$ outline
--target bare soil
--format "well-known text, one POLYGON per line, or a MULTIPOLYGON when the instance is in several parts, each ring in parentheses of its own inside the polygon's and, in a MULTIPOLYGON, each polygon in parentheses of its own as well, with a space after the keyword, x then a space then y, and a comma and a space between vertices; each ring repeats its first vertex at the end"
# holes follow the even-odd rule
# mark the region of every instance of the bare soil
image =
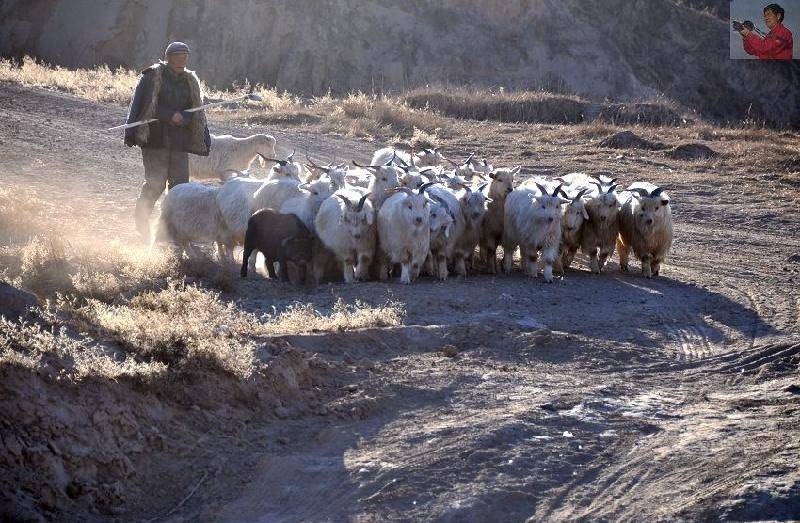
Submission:
MULTIPOLYGON (((181 398, 157 397, 144 388, 122 383, 70 385, 10 368, 0 382, 0 465, 19 474, 49 474, 62 482, 44 491, 25 491, 19 484, 1 483, 9 517, 39 519, 210 521, 496 521, 600 519, 800 519, 800 261, 800 219, 797 190, 781 172, 758 172, 732 158, 692 162, 667 159, 662 151, 636 151, 634 156, 599 147, 567 126, 536 127, 542 135, 529 135, 531 127, 507 125, 486 132, 485 141, 458 134, 442 145, 454 157, 478 148, 498 165, 523 163, 523 173, 554 174, 574 169, 613 171, 626 182, 641 178, 664 184, 673 200, 676 232, 673 250, 658 279, 620 273, 614 261, 601 276, 591 275, 583 262, 553 285, 521 276, 472 275, 464 280, 321 285, 309 292, 265 279, 237 280, 224 297, 247 311, 280 311, 298 300, 327 311, 339 298, 379 305, 390 299, 405 304, 407 315, 403 326, 266 338, 264 358, 274 360, 274 387, 255 400, 240 398, 235 388, 214 382, 186 384, 190 387, 218 387, 219 399, 207 406, 181 398), (79 489, 81 467, 95 467, 83 475, 116 477, 87 494, 79 489)), ((125 149, 120 136, 100 131, 123 120, 125 109, 42 90, 1 85, 0 94, 0 167, 2 183, 58 204, 53 219, 71 220, 75 236, 135 243, 131 211, 143 173, 138 149, 125 149)), ((213 125, 212 133, 274 133, 280 149, 366 160, 377 145, 343 138, 253 126, 245 130, 230 123, 213 125)), ((656 129, 647 137, 676 143, 656 129)))

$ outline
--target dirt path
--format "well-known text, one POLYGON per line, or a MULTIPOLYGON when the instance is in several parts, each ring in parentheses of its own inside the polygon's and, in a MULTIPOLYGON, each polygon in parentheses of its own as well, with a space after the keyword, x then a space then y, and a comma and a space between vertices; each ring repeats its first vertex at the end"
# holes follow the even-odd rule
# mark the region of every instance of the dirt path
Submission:
MULTIPOLYGON (((195 495, 179 515, 226 521, 440 520, 445 521, 684 518, 769 519, 800 518, 800 376, 800 261, 800 218, 797 198, 773 200, 770 187, 736 183, 690 162, 667 181, 675 204, 676 237, 673 251, 659 279, 646 280, 637 273, 621 275, 614 262, 601 277, 588 274, 585 263, 551 286, 521 277, 473 276, 463 281, 422 281, 409 286, 394 284, 324 285, 307 294, 266 280, 238 282, 226 297, 244 309, 259 312, 305 300, 324 311, 340 299, 380 304, 389 299, 404 303, 408 315, 402 327, 282 337, 295 346, 348 366, 352 373, 347 381, 349 416, 292 416, 255 428, 255 448, 252 466, 219 480, 212 496, 195 495), (450 358, 441 352, 443 345, 454 345, 458 355, 450 358), (702 171, 702 184, 686 182, 702 171)), ((95 131, 122 121, 124 110, 45 91, 2 85, 0 89, 0 151, 3 184, 35 191, 39 197, 57 203, 53 217, 82 215, 75 233, 133 242, 132 209, 142 171, 138 149, 126 149, 118 136, 95 131)), ((375 146, 346 139, 253 128, 275 134, 282 147, 366 159, 375 146)), ((624 180, 648 176, 648 165, 627 165, 624 180)), ((213 132, 245 133, 230 127, 216 127, 213 132)))

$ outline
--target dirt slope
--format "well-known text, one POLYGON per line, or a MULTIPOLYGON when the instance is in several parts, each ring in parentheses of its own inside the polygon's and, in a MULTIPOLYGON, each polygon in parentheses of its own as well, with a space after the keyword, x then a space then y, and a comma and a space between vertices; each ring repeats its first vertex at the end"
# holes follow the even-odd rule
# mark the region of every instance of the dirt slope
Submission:
MULTIPOLYGON (((134 406, 152 400, 120 389, 109 407, 112 420, 124 410, 138 423, 169 417, 175 444, 164 452, 112 449, 126 456, 134 473, 119 485, 129 493, 115 516, 121 520, 143 519, 241 521, 437 520, 448 521, 602 519, 795 519, 800 517, 799 429, 800 415, 800 264, 788 258, 800 252, 796 190, 739 179, 697 163, 668 162, 670 169, 655 169, 657 151, 615 161, 624 180, 659 177, 675 201, 676 238, 673 252, 659 279, 619 274, 615 262, 603 276, 590 276, 583 264, 552 286, 525 278, 476 276, 460 281, 321 286, 308 294, 265 280, 238 282, 224 298, 249 311, 281 310, 298 299, 326 311, 340 298, 378 304, 392 298, 406 305, 405 325, 390 328, 276 337, 272 342, 314 355, 332 379, 295 379, 296 395, 313 394, 302 403, 288 401, 266 418, 247 415, 261 408, 236 403, 234 391, 222 390, 218 405, 182 410, 178 405, 134 406), (209 438, 194 443, 191 439, 205 425, 209 438), (455 346, 454 358, 441 352, 445 344, 455 346)), ((123 148, 120 138, 96 131, 117 122, 125 111, 45 91, 0 85, 0 147, 2 183, 60 204, 55 216, 75 217, 75 234, 134 241, 130 214, 142 173, 138 150, 123 148)), ((263 129, 277 135, 282 147, 325 153, 347 150, 357 159, 366 159, 375 146, 343 139, 263 129)), ((582 149, 589 164, 608 164, 609 151, 579 141, 534 160, 515 157, 515 150, 497 144, 507 162, 522 160, 528 173, 547 165, 565 165, 582 149)), ((40 391, 41 405, 83 406, 92 392, 78 390, 54 400, 54 392, 40 391)), ((106 519, 76 504, 67 513, 71 518, 106 519)), ((29 389, 19 380, 0 384, 5 393, 29 389)), ((2 404, 4 413, 27 398, 2 404)), ((17 425, 2 425, 6 437, 17 425)), ((216 132, 238 130, 217 125, 216 132)))

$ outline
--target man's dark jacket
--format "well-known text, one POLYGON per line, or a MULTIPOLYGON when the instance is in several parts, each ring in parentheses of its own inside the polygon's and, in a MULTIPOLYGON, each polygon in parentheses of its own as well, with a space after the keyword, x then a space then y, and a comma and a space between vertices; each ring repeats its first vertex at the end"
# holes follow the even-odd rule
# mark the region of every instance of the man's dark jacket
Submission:
POLYGON ((210 137, 204 112, 186 112, 186 109, 202 105, 202 101, 199 79, 190 69, 178 74, 172 72, 165 63, 161 62, 144 70, 136 87, 129 111, 126 123, 153 118, 158 118, 156 122, 127 129, 125 133, 125 143, 129 146, 137 145, 143 148, 168 148, 205 156, 209 155, 210 137), (184 121, 183 125, 177 126, 169 124, 175 112, 181 112, 184 121))

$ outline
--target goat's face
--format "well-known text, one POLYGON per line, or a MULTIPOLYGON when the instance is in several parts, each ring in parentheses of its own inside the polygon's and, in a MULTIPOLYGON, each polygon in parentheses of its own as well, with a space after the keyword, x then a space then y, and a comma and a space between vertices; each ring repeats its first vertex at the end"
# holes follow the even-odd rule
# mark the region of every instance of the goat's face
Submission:
POLYGON ((591 220, 598 224, 608 224, 613 223, 616 219, 619 208, 619 204, 616 193, 612 192, 610 193, 602 193, 594 197, 586 204, 586 208, 591 220))
POLYGON ((472 177, 478 175, 478 171, 474 169, 472 163, 465 163, 455 168, 453 175, 464 179, 470 181, 472 180, 472 177))
POLYGON ((579 230, 584 221, 589 219, 588 214, 586 210, 585 203, 581 198, 578 198, 565 205, 563 213, 562 224, 562 228, 569 233, 572 233, 579 230))
POLYGON ((429 226, 430 212, 428 201, 424 194, 406 194, 400 205, 401 216, 404 222, 409 224, 416 229, 420 230, 429 226))
POLYGON ((444 161, 444 157, 439 152, 434 149, 425 149, 419 153, 415 157, 415 164, 419 167, 430 167, 437 166, 441 165, 444 161))
POLYGON ((330 169, 327 174, 337 189, 345 187, 345 180, 350 166, 344 165, 342 166, 335 166, 330 169))
POLYGON ((272 179, 290 178, 300 181, 303 174, 304 170, 301 164, 294 162, 286 162, 284 165, 277 164, 272 167, 273 174, 272 179))
POLYGON ((561 205, 566 201, 557 196, 552 196, 545 194, 532 195, 532 202, 535 220, 544 222, 547 224, 560 223, 562 216, 561 205))
POLYGON ((399 168, 392 166, 381 166, 376 168, 373 173, 376 185, 384 189, 395 187, 399 186, 398 175, 399 168))
POLYGON ((454 222, 453 218, 447 210, 440 203, 430 203, 430 221, 429 225, 432 236, 439 233, 443 234, 445 238, 449 238, 454 222))
POLYGON ((410 172, 403 175, 400 181, 401 186, 407 187, 413 191, 415 191, 426 182, 419 173, 415 172, 410 172))
POLYGON ((663 223, 666 218, 669 200, 660 196, 655 197, 644 197, 638 198, 638 207, 635 211, 635 222, 638 229, 645 233, 650 232, 658 223, 663 223))
POLYGON ((479 161, 473 159, 471 162, 471 165, 474 171, 482 173, 487 175, 495 170, 494 169, 493 165, 488 163, 486 159, 479 161))
POLYGON ((519 171, 519 168, 509 169, 502 168, 490 173, 489 175, 492 180, 489 186, 489 196, 494 199, 504 198, 508 194, 512 192, 514 187, 514 174, 519 171))
POLYGON ((259 155, 257 156, 259 164, 262 168, 267 164, 263 157, 274 158, 276 157, 275 144, 274 138, 263 134, 255 135, 256 151, 259 155))
POLYGON ((371 206, 366 206, 360 211, 350 210, 346 210, 343 217, 344 224, 350 236, 356 240, 360 240, 370 234, 374 218, 371 206))
POLYGON ((329 178, 325 177, 310 183, 304 184, 300 188, 310 193, 312 198, 316 203, 320 203, 332 195, 335 190, 331 181, 329 178))
POLYGON ((486 211, 486 197, 479 191, 465 191, 460 200, 461 209, 467 223, 475 227, 480 226, 481 223, 486 211))

